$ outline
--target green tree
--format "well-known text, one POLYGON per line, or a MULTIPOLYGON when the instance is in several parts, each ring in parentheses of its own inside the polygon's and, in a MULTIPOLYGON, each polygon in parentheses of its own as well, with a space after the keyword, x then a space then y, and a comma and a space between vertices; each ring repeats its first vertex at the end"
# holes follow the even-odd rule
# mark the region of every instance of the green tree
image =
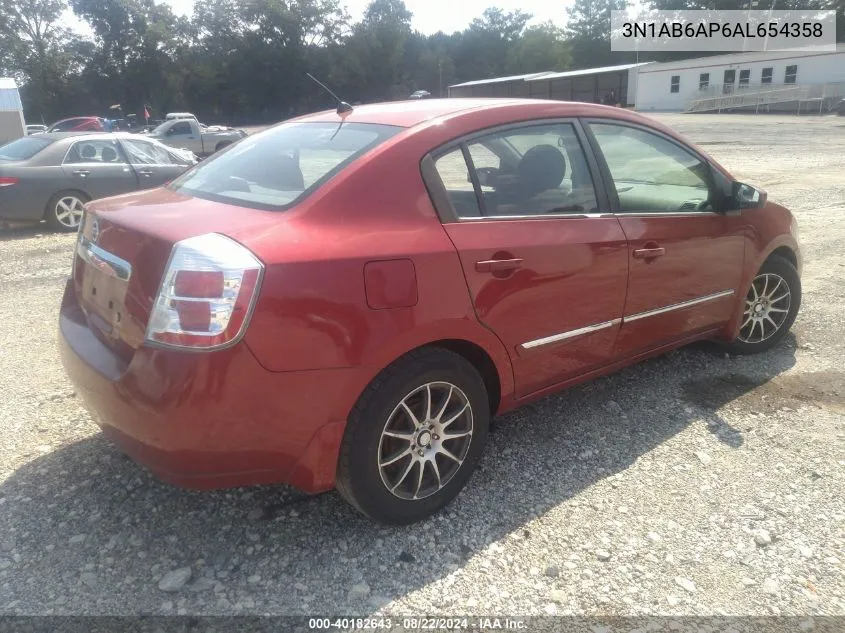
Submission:
POLYGON ((527 28, 519 39, 509 47, 507 57, 507 70, 509 74, 523 74, 547 71, 563 71, 570 67, 571 63, 570 47, 566 40, 564 31, 550 22, 527 28))
POLYGON ((51 120, 59 106, 59 101, 66 88, 65 84, 73 67, 73 48, 78 42, 78 38, 62 25, 61 17, 66 7, 62 0, 0 0, 0 40, 2 44, 0 60, 5 72, 16 78, 23 87, 27 117, 31 120, 51 120))
POLYGON ((611 10, 626 10, 629 4, 628 0, 576 0, 572 7, 567 10, 569 18, 567 23, 566 32, 571 42, 573 59, 575 68, 597 67, 627 62, 631 56, 625 53, 613 53, 610 48, 611 18, 611 10))

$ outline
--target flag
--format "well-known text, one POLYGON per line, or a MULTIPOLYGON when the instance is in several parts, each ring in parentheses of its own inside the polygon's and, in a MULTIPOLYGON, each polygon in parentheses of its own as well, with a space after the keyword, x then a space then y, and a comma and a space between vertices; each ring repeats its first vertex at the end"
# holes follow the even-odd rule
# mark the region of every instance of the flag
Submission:
POLYGON ((149 121, 150 117, 150 114, 146 105, 145 106, 144 113, 144 117, 146 121, 149 121))

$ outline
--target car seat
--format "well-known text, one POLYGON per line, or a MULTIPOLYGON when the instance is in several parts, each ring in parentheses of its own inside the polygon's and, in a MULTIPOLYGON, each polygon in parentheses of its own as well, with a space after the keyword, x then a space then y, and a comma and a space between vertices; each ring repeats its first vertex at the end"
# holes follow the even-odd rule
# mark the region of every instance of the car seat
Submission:
POLYGON ((104 162, 115 162, 117 158, 117 152, 113 148, 109 147, 104 147, 101 152, 101 160, 104 162))
POLYGON ((488 215, 536 215, 548 212, 559 204, 561 196, 559 188, 566 174, 566 159, 557 147, 545 144, 533 147, 524 154, 511 177, 499 178, 495 191, 485 197, 488 215), (544 200, 542 194, 550 190, 554 200, 544 200))
POLYGON ((96 149, 92 144, 87 144, 82 146, 79 153, 83 161, 96 160, 96 149))

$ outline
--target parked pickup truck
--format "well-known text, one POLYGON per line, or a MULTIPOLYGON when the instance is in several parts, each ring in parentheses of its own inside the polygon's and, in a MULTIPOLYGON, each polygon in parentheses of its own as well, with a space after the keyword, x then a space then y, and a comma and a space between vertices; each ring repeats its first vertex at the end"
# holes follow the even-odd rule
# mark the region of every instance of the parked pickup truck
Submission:
POLYGON ((164 122, 149 133, 150 136, 171 147, 188 149, 198 156, 205 157, 239 140, 247 135, 244 131, 227 127, 217 126, 208 127, 201 124, 194 118, 182 118, 169 120, 164 122))

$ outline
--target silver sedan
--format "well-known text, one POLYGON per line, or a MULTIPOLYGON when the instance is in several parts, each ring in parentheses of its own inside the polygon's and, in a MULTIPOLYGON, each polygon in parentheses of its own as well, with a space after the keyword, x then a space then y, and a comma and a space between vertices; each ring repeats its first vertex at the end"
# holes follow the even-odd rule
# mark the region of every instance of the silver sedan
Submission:
POLYGON ((198 161, 193 154, 170 148, 155 140, 128 134, 106 134, 55 133, 26 136, 0 147, 0 220, 15 221, 39 221, 43 218, 51 228, 63 231, 77 230, 82 216, 84 203, 91 200, 160 186, 175 178, 198 161))

